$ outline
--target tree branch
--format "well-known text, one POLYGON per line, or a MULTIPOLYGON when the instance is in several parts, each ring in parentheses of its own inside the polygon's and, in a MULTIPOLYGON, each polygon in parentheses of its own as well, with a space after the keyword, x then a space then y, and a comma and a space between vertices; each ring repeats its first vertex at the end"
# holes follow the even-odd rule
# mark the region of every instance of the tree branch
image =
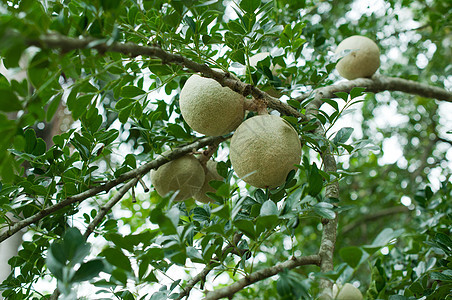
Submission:
POLYGON ((354 87, 361 87, 366 88, 365 92, 369 92, 376 93, 384 91, 398 91, 417 95, 428 98, 434 98, 439 100, 443 100, 448 102, 452 102, 452 92, 438 87, 416 82, 415 81, 399 78, 382 76, 384 75, 375 74, 372 78, 360 78, 343 82, 333 85, 319 88, 311 92, 304 94, 294 100, 300 101, 300 102, 310 97, 313 92, 316 96, 320 94, 320 100, 334 98, 336 92, 345 92, 349 93, 354 87))
MULTIPOLYGON (((333 260, 337 231, 338 217, 337 212, 334 219, 322 219, 323 228, 319 253, 320 258, 321 256, 321 272, 325 273, 333 270, 334 266, 333 260)), ((337 165, 334 156, 331 152, 331 148, 328 146, 321 155, 322 157, 324 167, 322 168, 328 173, 333 173, 337 172, 337 165)), ((333 299, 333 294, 332 290, 333 286, 333 281, 323 278, 320 281, 320 292, 319 299, 324 300, 328 300, 333 299)), ((309 119, 313 119, 317 113, 317 111, 323 103, 322 93, 317 93, 314 98, 314 100, 309 103, 306 109, 306 114, 309 119)), ((325 188, 325 198, 334 198, 339 199, 339 184, 337 180, 332 181, 334 182, 328 184, 325 188)), ((318 121, 315 133, 323 136, 325 135, 325 131, 321 123, 318 121)))
POLYGON ((403 213, 407 213, 411 212, 407 207, 403 206, 395 206, 397 207, 393 207, 386 209, 382 210, 374 214, 371 214, 366 216, 347 225, 342 228, 341 232, 343 235, 347 234, 354 229, 362 224, 395 214, 403 213))
POLYGON ((40 211, 32 216, 15 223, 10 228, 0 235, 0 243, 15 233, 29 225, 37 222, 46 216, 63 208, 69 205, 83 201, 102 192, 107 192, 112 188, 128 180, 148 173, 151 169, 155 169, 164 164, 170 161, 189 153, 194 149, 198 149, 216 142, 225 140, 227 138, 221 137, 205 137, 195 142, 176 149, 163 156, 158 157, 152 161, 147 163, 136 169, 125 173, 121 175, 117 178, 104 184, 92 188, 79 194, 69 197, 62 201, 40 211))
POLYGON ((136 185, 139 180, 138 178, 135 178, 130 181, 121 187, 118 191, 105 205, 100 207, 99 211, 95 217, 90 223, 87 228, 84 234, 85 239, 88 239, 89 236, 94 230, 102 221, 103 219, 106 215, 118 201, 120 201, 125 194, 126 194, 129 189, 136 185))
POLYGON ((285 269, 292 269, 299 266, 306 265, 320 265, 321 259, 319 255, 310 255, 312 256, 307 256, 295 258, 295 257, 282 263, 279 263, 271 267, 266 268, 255 272, 246 277, 245 277, 226 287, 216 290, 208 292, 204 300, 211 300, 218 299, 226 297, 230 297, 247 286, 248 286, 256 282, 273 276, 279 273, 285 269))
POLYGON ((90 37, 77 39, 55 34, 49 34, 36 39, 26 41, 28 45, 43 48, 53 48, 62 49, 64 53, 71 50, 91 48, 97 50, 101 53, 110 52, 117 52, 131 57, 142 56, 152 57, 161 59, 163 64, 174 63, 185 67, 193 71, 198 72, 217 81, 223 86, 229 87, 232 90, 245 96, 250 95, 257 99, 262 99, 266 102, 268 107, 277 110, 283 114, 295 116, 306 122, 306 117, 291 106, 281 102, 278 98, 273 97, 254 86, 243 82, 235 78, 228 73, 211 69, 208 65, 195 62, 181 55, 169 53, 157 46, 143 46, 132 43, 117 43, 119 42, 110 43, 106 40, 95 39, 90 37))
MULTIPOLYGON (((219 258, 216 255, 203 270, 190 280, 188 281, 186 286, 179 294, 176 300, 180 300, 185 297, 188 297, 191 291, 196 284, 200 281, 204 281, 206 277, 213 268, 212 264, 219 258)), ((229 253, 235 254, 241 257, 245 254, 245 252, 250 250, 242 250, 237 248, 238 243, 243 235, 242 233, 237 233, 237 231, 234 235, 232 243, 229 244, 222 249, 222 256, 229 253)))

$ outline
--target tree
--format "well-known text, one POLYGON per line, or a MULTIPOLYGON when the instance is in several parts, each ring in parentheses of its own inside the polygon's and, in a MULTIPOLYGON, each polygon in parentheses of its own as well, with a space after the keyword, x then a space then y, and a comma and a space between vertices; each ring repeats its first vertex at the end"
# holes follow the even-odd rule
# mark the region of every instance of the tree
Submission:
POLYGON ((13 271, 0 286, 6 299, 74 299, 78 293, 90 299, 98 292, 107 298, 130 299, 181 299, 185 297, 215 299, 225 297, 271 299, 332 299, 334 288, 351 282, 369 299, 449 299, 452 279, 450 127, 451 77, 451 4, 446 1, 382 1, 365 8, 364 1, 233 1, 95 0, 52 1, 12 0, 1 3, 0 50, 6 74, 1 76, 0 121, 0 243, 22 230, 26 232, 18 254, 8 261, 13 271), (280 115, 296 129, 303 146, 302 161, 278 189, 255 189, 236 176, 227 156, 231 134, 208 138, 193 131, 180 115, 179 94, 189 76, 197 72, 247 97, 248 119, 264 109, 280 115), (218 160, 217 170, 222 180, 212 182, 211 204, 201 204, 192 200, 175 202, 172 194, 160 196, 153 189, 148 172, 188 153, 218 160), (382 53, 380 70, 373 77, 342 81, 335 70, 337 58, 331 51, 341 40, 356 33, 375 39, 382 53), (266 50, 272 54, 251 67, 250 56, 266 50), (11 79, 9 75, 21 69, 28 73, 24 80, 11 79), (51 275, 54 292, 40 286, 51 275), (45 142, 42 131, 53 126, 52 138, 45 142), (67 123, 53 121, 56 117, 65 119, 67 123))

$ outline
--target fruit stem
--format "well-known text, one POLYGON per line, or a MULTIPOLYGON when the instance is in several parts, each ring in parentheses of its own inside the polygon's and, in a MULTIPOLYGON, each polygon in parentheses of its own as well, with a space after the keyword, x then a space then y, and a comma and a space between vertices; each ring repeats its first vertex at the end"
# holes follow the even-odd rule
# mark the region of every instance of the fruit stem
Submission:
POLYGON ((254 111, 258 113, 260 115, 268 115, 267 104, 265 100, 264 99, 260 99, 254 98, 252 99, 245 99, 244 108, 246 110, 250 111, 254 111))
POLYGON ((207 162, 217 149, 220 143, 219 141, 217 142, 216 142, 211 145, 209 145, 207 149, 201 152, 201 156, 197 158, 203 167, 204 169, 205 167, 207 162))

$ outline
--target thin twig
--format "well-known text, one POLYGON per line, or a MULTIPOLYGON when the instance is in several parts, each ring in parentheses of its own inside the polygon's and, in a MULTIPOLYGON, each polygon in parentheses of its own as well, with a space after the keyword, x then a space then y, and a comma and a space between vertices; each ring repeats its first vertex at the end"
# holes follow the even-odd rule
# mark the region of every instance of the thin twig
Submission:
MULTIPOLYGON (((196 284, 201 281, 205 281, 205 279, 209 273, 213 268, 213 264, 218 261, 218 257, 216 255, 209 263, 203 270, 190 280, 187 283, 185 287, 179 294, 176 300, 180 300, 185 297, 188 297, 191 291, 196 284)), ((236 248, 240 240, 243 235, 242 233, 237 233, 237 231, 234 235, 232 243, 224 247, 222 252, 223 257, 227 253, 235 254, 242 257, 244 253, 249 250, 241 250, 236 248), (232 247, 232 252, 231 250, 232 247)))
POLYGON ((403 206, 395 206, 397 207, 393 207, 386 209, 382 210, 376 213, 365 216, 362 218, 353 222, 348 224, 342 228, 341 233, 343 235, 345 235, 356 228, 362 224, 382 218, 392 215, 397 214, 403 213, 407 213, 411 212, 407 207, 403 206))
POLYGON ((139 182, 141 185, 145 193, 149 192, 149 189, 146 184, 141 177, 138 178, 139 182))
POLYGON ((137 184, 138 180, 138 178, 134 178, 120 188, 116 194, 104 205, 100 207, 98 212, 94 219, 91 221, 86 230, 84 234, 85 239, 89 238, 88 237, 94 230, 102 221, 103 219, 116 203, 126 194, 128 190, 132 188, 137 184))

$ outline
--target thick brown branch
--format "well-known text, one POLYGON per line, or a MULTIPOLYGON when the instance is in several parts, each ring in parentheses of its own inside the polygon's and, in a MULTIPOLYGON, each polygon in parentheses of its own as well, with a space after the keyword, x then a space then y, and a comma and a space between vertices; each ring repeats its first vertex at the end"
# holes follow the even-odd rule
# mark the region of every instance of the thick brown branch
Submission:
POLYGON ((32 216, 17 222, 2 234, 0 236, 0 243, 15 233, 29 225, 37 222, 46 216, 63 208, 69 205, 83 201, 102 192, 107 192, 112 188, 130 179, 146 174, 152 169, 157 168, 167 162, 182 156, 192 151, 219 141, 225 140, 225 137, 205 137, 195 142, 176 149, 163 156, 161 156, 152 161, 145 164, 136 169, 123 174, 117 178, 102 185, 97 186, 79 194, 67 198, 47 208, 40 211, 32 216))
POLYGON ((378 213, 368 215, 358 220, 347 225, 342 228, 341 233, 344 235, 348 233, 356 228, 362 224, 395 214, 405 213, 409 213, 410 211, 407 207, 403 206, 396 206, 398 207, 393 207, 376 212, 378 213))
MULTIPOLYGON (((322 219, 323 228, 319 253, 320 258, 321 256, 321 271, 325 273, 333 270, 334 266, 333 260, 337 231, 338 217, 337 214, 333 220, 327 219, 322 219)), ((321 153, 323 161, 324 170, 329 173, 333 173, 337 172, 337 165, 334 157, 331 152, 330 148, 326 148, 323 153, 321 153)), ((330 280, 322 278, 320 281, 320 292, 319 299, 324 300, 329 300, 333 298, 332 292, 333 282, 330 280)), ((317 111, 323 103, 321 93, 317 93, 313 101, 311 101, 307 107, 307 112, 306 114, 309 119, 315 118, 317 111)), ((328 198, 334 198, 339 199, 339 185, 337 179, 325 187, 325 196, 328 198)), ((324 129, 318 120, 318 125, 315 131, 316 134, 321 135, 325 135, 324 129)))
MULTIPOLYGON (((333 219, 323 219, 323 229, 319 251, 319 255, 321 258, 321 271, 325 273, 333 270, 334 266, 333 259, 337 233, 338 215, 333 219)), ((320 279, 320 295, 319 299, 333 299, 332 292, 333 282, 327 279, 320 279)), ((324 170, 329 173, 337 172, 336 162, 334 156, 328 151, 323 156, 324 170)), ((326 186, 325 196, 328 198, 334 198, 339 199, 339 186, 337 181, 334 181, 326 186)))
POLYGON ((250 95, 257 99, 262 99, 267 103, 268 107, 277 110, 281 113, 287 115, 292 115, 305 121, 306 117, 295 109, 264 92, 252 85, 243 82, 235 78, 229 74, 214 70, 205 64, 201 64, 193 61, 180 55, 167 52, 159 47, 155 46, 143 46, 132 43, 121 43, 115 42, 110 45, 107 41, 91 38, 70 38, 65 36, 52 34, 53 35, 45 35, 38 39, 26 41, 30 45, 45 48, 54 48, 61 49, 66 52, 72 50, 90 48, 98 50, 100 53, 111 52, 117 52, 131 57, 140 56, 147 56, 161 59, 163 63, 172 63, 177 64, 216 80, 223 86, 227 86, 234 91, 245 96, 250 95))
POLYGON ((301 101, 306 100, 313 92, 316 96, 319 95, 319 101, 336 97, 334 93, 341 92, 345 92, 349 93, 353 88, 358 87, 366 88, 366 92, 376 93, 386 91, 398 91, 418 95, 423 97, 430 98, 452 102, 452 92, 438 87, 432 86, 414 81, 400 78, 390 77, 376 74, 371 78, 360 78, 325 87, 319 88, 310 93, 303 94, 303 95, 295 99, 301 101))
POLYGON ((312 256, 307 256, 295 258, 289 260, 261 270, 255 272, 246 277, 245 277, 226 287, 216 290, 207 293, 205 300, 211 300, 223 298, 232 296, 237 292, 250 285, 256 282, 273 276, 279 273, 285 269, 292 269, 299 266, 306 265, 320 265, 321 259, 319 255, 310 255, 312 256))

